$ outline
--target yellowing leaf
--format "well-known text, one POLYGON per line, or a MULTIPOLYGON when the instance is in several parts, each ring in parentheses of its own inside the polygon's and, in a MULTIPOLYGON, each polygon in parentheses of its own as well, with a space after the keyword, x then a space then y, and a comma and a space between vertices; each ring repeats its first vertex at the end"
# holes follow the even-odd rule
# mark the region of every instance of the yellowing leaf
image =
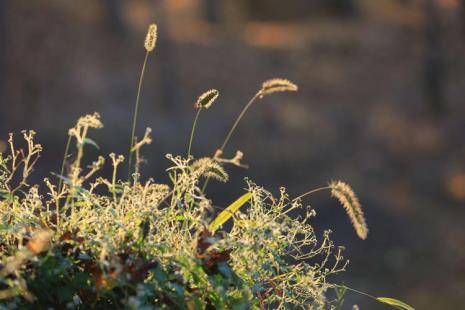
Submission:
POLYGON ((403 302, 392 298, 384 297, 377 297, 376 300, 378 300, 378 301, 392 306, 398 309, 405 310, 415 310, 414 308, 407 304, 403 302))
POLYGON ((240 197, 235 201, 231 204, 216 217, 214 221, 210 224, 209 229, 212 232, 216 231, 216 230, 232 217, 237 210, 241 207, 248 201, 250 200, 252 196, 252 192, 248 192, 240 197))

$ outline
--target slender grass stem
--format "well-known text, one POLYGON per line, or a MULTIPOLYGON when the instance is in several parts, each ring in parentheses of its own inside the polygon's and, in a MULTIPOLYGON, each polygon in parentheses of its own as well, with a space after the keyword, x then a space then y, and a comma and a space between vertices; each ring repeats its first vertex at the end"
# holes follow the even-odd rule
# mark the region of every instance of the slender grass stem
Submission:
POLYGON ((117 166, 115 166, 113 170, 112 177, 112 193, 113 199, 115 202, 115 203, 117 202, 116 191, 116 184, 117 170, 117 166))
POLYGON ((362 295, 377 301, 379 302, 379 300, 374 296, 364 292, 348 287, 344 285, 338 285, 334 284, 335 287, 343 288, 349 291, 362 295))
POLYGON ((133 116, 132 122, 131 141, 130 139, 128 166, 128 180, 130 180, 132 169, 133 155, 133 151, 132 149, 134 145, 135 134, 137 122, 138 110, 139 112, 140 98, 141 90, 145 72, 145 70, 149 54, 148 50, 145 55, 145 57, 141 71, 138 87, 136 99, 133 116))
POLYGON ((60 193, 62 189, 63 183, 64 172, 67 158, 70 146, 72 137, 69 135, 68 134, 67 144, 66 142, 65 150, 61 167, 60 174, 58 190, 58 193, 60 193))
POLYGON ((261 92, 259 91, 254 95, 243 109, 237 118, 235 122, 230 130, 227 135, 220 149, 223 152, 228 143, 232 135, 236 129, 239 123, 247 111, 250 107, 256 100, 259 96, 261 92))
MULTIPOLYGON (((244 107, 239 115, 236 119, 233 125, 226 136, 225 140, 224 140, 222 146, 221 144, 220 150, 223 152, 227 145, 232 135, 236 129, 239 123, 245 114, 251 106, 257 99, 261 95, 261 91, 258 91, 249 101, 244 107)), ((205 191, 208 185, 210 178, 208 177, 205 182, 202 188, 202 192, 206 192, 205 191)))
POLYGON ((293 199, 293 201, 300 199, 304 197, 312 194, 318 192, 325 190, 328 190, 332 188, 329 186, 324 186, 326 187, 322 187, 311 190, 300 195, 293 199))
POLYGON ((193 139, 196 128, 197 123, 200 113, 202 109, 202 107, 199 107, 195 116, 193 124, 191 131, 191 133, 188 147, 187 156, 189 158, 191 154, 192 146, 193 139))
MULTIPOLYGON (((62 163, 60 171, 59 183, 58 188, 58 195, 60 195, 62 190, 63 184, 63 180, 66 162, 68 155, 71 143, 72 136, 68 135, 67 143, 66 144, 62 163)), ((56 204, 56 215, 57 227, 59 230, 60 224, 60 199, 57 199, 56 204)))

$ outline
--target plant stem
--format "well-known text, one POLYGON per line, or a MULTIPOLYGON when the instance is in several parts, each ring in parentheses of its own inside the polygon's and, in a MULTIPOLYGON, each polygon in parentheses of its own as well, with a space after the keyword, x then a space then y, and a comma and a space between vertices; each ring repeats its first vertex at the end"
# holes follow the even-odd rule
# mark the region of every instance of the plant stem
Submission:
POLYGON ((259 91, 254 95, 243 109, 237 118, 235 122, 230 130, 227 135, 220 149, 223 152, 228 143, 232 135, 240 121, 243 117, 246 112, 259 96, 261 92, 259 91))
POLYGON ((137 122, 137 118, 139 109, 140 97, 141 89, 144 77, 145 70, 148 58, 149 53, 147 50, 141 71, 138 87, 135 105, 132 123, 132 127, 130 144, 129 149, 128 170, 128 180, 130 179, 132 170, 133 153, 132 149, 134 144, 135 134, 137 122))
POLYGON ((68 137, 66 145, 62 163, 60 173, 59 184, 58 189, 58 193, 60 193, 62 189, 63 181, 63 176, 65 168, 66 161, 66 157, 67 158, 70 146, 72 137, 69 134, 68 137))
MULTIPOLYGON (((232 126, 225 139, 221 147, 220 146, 220 151, 223 152, 227 145, 232 135, 236 129, 239 123, 247 111, 250 107, 256 100, 261 95, 261 91, 258 91, 249 101, 244 107, 232 126)), ((205 192, 207 186, 210 179, 208 176, 202 188, 202 192, 205 192)))
MULTIPOLYGON (((66 163, 66 159, 67 159, 70 146, 72 137, 71 135, 68 135, 67 144, 66 142, 65 150, 61 167, 59 180, 58 191, 58 195, 60 195, 62 190, 64 174, 65 167, 66 163)), ((60 223, 60 209, 59 211, 60 205, 60 199, 56 199, 56 209, 57 229, 59 229, 60 223)))
POLYGON ((326 187, 322 187, 311 190, 300 195, 293 199, 293 201, 300 199, 306 196, 320 191, 332 189, 331 188, 330 186, 324 186, 326 187))
POLYGON ((194 135, 196 128, 197 121, 201 111, 202 107, 199 107, 195 116, 193 124, 191 131, 191 133, 188 148, 187 157, 189 158, 191 154, 192 144, 194 135))
POLYGON ((348 287, 344 285, 334 285, 335 287, 344 288, 347 290, 351 291, 370 298, 379 302, 377 298, 374 296, 364 292, 348 287))

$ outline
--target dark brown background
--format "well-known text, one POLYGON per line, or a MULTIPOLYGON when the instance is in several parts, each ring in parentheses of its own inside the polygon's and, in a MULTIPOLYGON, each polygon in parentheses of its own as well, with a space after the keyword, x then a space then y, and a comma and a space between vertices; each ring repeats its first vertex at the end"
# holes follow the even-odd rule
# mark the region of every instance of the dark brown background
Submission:
MULTIPOLYGON (((465 15, 459 0, 342 0, 322 1, 242 0, 216 1, 212 0, 118 1, 0 0, 0 139, 6 140, 8 132, 29 128, 38 131, 38 138, 46 150, 35 175, 38 181, 50 170, 58 171, 66 138, 66 131, 81 114, 99 111, 106 127, 93 135, 104 153, 115 152, 125 154, 129 141, 130 122, 140 66, 144 56, 143 42, 147 25, 155 21, 159 27, 159 42, 149 61, 142 97, 139 134, 146 125, 154 129, 154 142, 145 152, 149 162, 143 173, 161 180, 168 163, 164 153, 184 154, 193 117, 192 104, 200 93, 213 87, 221 91, 220 99, 208 113, 202 114, 193 151, 198 156, 213 153, 243 105, 266 78, 287 77, 301 86, 297 94, 279 94, 267 98, 252 108, 232 140, 228 153, 242 149, 250 170, 233 169, 230 185, 214 185, 208 189, 216 204, 223 207, 241 192, 244 175, 276 192, 281 184, 293 195, 336 179, 343 179, 353 185, 363 203, 370 229, 367 241, 358 240, 342 208, 323 193, 307 199, 319 212, 314 224, 319 231, 332 227, 337 244, 347 245, 346 255, 352 262, 343 277, 347 285, 376 295, 397 297, 421 309, 459 309, 464 307, 465 264, 465 15)), ((364 309, 388 309, 359 296, 349 295, 347 305, 357 303, 364 309)))

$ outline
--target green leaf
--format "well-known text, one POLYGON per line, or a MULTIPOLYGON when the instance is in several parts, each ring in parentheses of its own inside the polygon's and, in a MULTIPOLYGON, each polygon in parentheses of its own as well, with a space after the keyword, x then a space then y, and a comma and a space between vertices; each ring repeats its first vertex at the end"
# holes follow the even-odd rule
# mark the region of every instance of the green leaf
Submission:
POLYGON ((235 201, 231 204, 216 217, 214 221, 210 224, 209 229, 212 232, 216 231, 216 230, 232 217, 236 211, 240 209, 245 203, 251 199, 253 193, 249 192, 240 197, 235 201))
POLYGON ((96 142, 89 138, 86 138, 83 140, 84 144, 89 144, 93 146, 98 150, 100 149, 100 148, 96 142))
POLYGON ((10 193, 6 191, 0 190, 0 198, 6 199, 10 199, 12 197, 10 193))
POLYGON ((378 297, 375 299, 379 301, 379 302, 387 304, 392 306, 395 308, 403 310, 415 310, 413 307, 403 302, 396 299, 385 297, 378 297))
POLYGON ((339 286, 335 288, 336 298, 336 302, 335 309, 337 310, 341 310, 344 302, 344 297, 346 293, 347 289, 347 288, 343 286, 339 286))

